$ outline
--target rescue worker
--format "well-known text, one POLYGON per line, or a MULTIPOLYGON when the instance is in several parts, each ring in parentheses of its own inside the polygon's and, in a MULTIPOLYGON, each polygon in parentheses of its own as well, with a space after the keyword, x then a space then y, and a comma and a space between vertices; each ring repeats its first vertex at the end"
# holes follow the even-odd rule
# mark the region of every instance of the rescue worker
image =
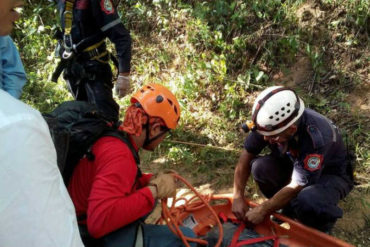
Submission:
MULTIPOLYGON (((156 199, 170 197, 174 195, 176 188, 174 178, 169 174, 154 175, 141 173, 139 166, 139 159, 138 152, 141 148, 152 151, 162 142, 169 130, 175 129, 180 118, 180 106, 175 96, 164 86, 157 84, 147 84, 131 97, 131 106, 127 109, 124 120, 120 128, 122 134, 126 135, 128 141, 124 142, 117 137, 107 136, 102 137, 95 142, 91 149, 94 159, 82 158, 75 168, 68 187, 69 192, 75 207, 80 226, 80 230, 84 243, 87 247, 92 246, 150 246, 170 247, 183 246, 182 241, 171 232, 167 226, 143 224, 144 219, 154 208, 156 199)), ((188 228, 182 227, 184 234, 190 237, 194 237, 194 233, 188 228)))
POLYGON ((130 80, 131 38, 129 32, 125 28, 120 19, 116 9, 119 1, 105 0, 58 0, 58 9, 60 16, 63 32, 56 35, 59 42, 57 53, 61 56, 61 60, 52 77, 53 82, 57 80, 61 72, 64 71, 64 77, 73 96, 77 100, 87 101, 96 105, 109 118, 114 121, 118 121, 119 105, 113 100, 112 90, 113 86, 112 81, 112 71, 109 64, 110 58, 117 63, 119 73, 115 87, 115 89, 119 97, 125 96, 130 91, 130 80), (107 37, 115 45, 118 61, 107 52, 105 40, 107 37))
POLYGON ((310 109, 304 107, 304 103, 293 90, 280 86, 274 86, 266 89, 259 94, 252 109, 252 123, 249 127, 253 130, 245 140, 244 147, 236 167, 234 177, 234 186, 232 211, 239 220, 246 220, 258 225, 267 216, 277 210, 282 209, 283 214, 296 219, 304 224, 325 232, 329 232, 338 218, 342 217, 343 212, 338 206, 338 201, 344 198, 349 193, 353 186, 353 181, 351 165, 347 157, 347 152, 338 129, 329 119, 310 109), (251 173, 261 191, 268 199, 256 208, 248 209, 244 199, 244 189, 251 173), (272 153, 262 156, 258 156, 267 145, 272 153))

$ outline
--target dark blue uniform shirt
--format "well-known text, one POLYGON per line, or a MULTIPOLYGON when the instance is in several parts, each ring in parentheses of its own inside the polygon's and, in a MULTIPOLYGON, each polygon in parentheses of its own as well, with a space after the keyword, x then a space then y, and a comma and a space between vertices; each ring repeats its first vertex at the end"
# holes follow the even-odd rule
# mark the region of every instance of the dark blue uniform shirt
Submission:
MULTIPOLYGON (((129 33, 123 25, 117 12, 111 0, 75 0, 74 6, 72 28, 71 34, 72 36, 73 44, 77 44, 84 39, 91 37, 96 36, 96 43, 107 37, 115 44, 119 65, 119 72, 130 72, 131 50, 131 38, 129 33)), ((63 15, 65 8, 65 0, 58 0, 58 12, 59 10, 63 31, 64 29, 64 19, 63 15)))
POLYGON ((270 148, 273 156, 279 156, 283 158, 289 157, 293 164, 292 181, 302 186, 314 184, 319 179, 322 174, 328 174, 340 176, 350 183, 350 179, 347 173, 347 167, 348 163, 347 156, 347 151, 336 126, 330 120, 318 113, 310 109, 305 109, 299 123, 298 129, 295 135, 286 145, 270 144, 263 139, 263 136, 255 132, 251 132, 246 139, 243 147, 250 153, 257 155, 267 146, 270 148))

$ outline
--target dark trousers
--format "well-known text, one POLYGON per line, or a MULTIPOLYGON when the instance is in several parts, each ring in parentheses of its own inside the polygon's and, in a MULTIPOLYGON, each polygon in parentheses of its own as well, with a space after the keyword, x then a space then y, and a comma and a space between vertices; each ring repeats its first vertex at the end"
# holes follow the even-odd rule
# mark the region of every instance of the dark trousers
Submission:
MULTIPOLYGON (((349 193, 351 186, 347 181, 340 177, 335 175, 328 175, 322 174, 317 183, 305 187, 300 191, 296 197, 292 199, 288 205, 283 209, 283 213, 289 217, 297 219, 304 224, 325 232, 331 230, 338 218, 342 217, 343 212, 337 205, 340 199, 342 199, 349 193)), ((291 178, 293 168, 293 164, 287 159, 278 158, 271 155, 267 155, 256 159, 252 161, 252 174, 262 193, 268 198, 270 198, 283 187, 288 184, 291 178)))
POLYGON ((110 120, 115 122, 118 121, 119 115, 119 105, 114 101, 112 91, 113 86, 112 79, 112 72, 109 64, 91 60, 87 61, 81 62, 74 61, 64 70, 64 78, 68 85, 70 91, 75 99, 76 100, 86 101, 96 105, 101 112, 110 120))
MULTIPOLYGON (((81 237, 85 246, 88 247, 134 247, 136 242, 138 227, 142 227, 142 231, 143 241, 144 247, 181 247, 185 246, 180 238, 179 238, 173 233, 170 230, 166 225, 156 225, 140 223, 140 221, 136 221, 113 232, 105 236, 100 239, 93 239, 89 234, 85 225, 79 225, 81 237)), ((188 237, 195 238, 196 236, 194 232, 190 228, 184 227, 179 227, 183 234, 188 237)), ((190 247, 195 247, 197 244, 190 242, 190 247)))

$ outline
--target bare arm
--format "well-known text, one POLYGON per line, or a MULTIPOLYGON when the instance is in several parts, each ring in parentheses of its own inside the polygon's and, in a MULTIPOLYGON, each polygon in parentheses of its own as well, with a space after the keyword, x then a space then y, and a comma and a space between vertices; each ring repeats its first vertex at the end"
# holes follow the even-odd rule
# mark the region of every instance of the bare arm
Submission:
POLYGON ((244 149, 241 154, 238 162, 235 169, 234 178, 233 201, 232 210, 236 217, 240 220, 244 220, 245 214, 248 210, 248 208, 245 202, 244 196, 244 192, 246 184, 250 175, 251 169, 250 163, 255 157, 255 155, 250 153, 244 149))
POLYGON ((277 210, 282 208, 288 204, 290 200, 294 198, 303 188, 303 186, 300 186, 294 183, 290 183, 279 191, 270 199, 265 202, 261 205, 267 213, 271 213, 277 210))
POLYGON ((265 217, 275 211, 282 208, 289 203, 289 201, 295 197, 303 188, 303 186, 300 186, 295 183, 291 182, 291 183, 284 187, 279 191, 271 198, 260 205, 247 212, 246 217, 248 220, 255 224, 262 222, 265 217))
POLYGON ((250 153, 244 149, 241 154, 239 158, 239 160, 236 166, 234 174, 234 184, 233 195, 234 199, 237 198, 243 197, 244 199, 244 192, 247 181, 250 175, 251 169, 250 163, 255 157, 255 155, 250 153))

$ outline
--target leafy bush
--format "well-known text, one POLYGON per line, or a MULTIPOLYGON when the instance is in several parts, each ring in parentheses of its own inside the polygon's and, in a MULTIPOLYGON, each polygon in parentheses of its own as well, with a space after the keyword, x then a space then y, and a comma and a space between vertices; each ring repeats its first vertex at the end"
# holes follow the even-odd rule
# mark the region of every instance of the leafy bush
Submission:
MULTIPOLYGON (((166 84, 178 96, 182 110, 182 116, 179 127, 173 134, 173 140, 181 140, 214 147, 202 147, 182 144, 164 143, 155 153, 150 155, 150 160, 158 156, 165 156, 168 164, 183 163, 190 167, 197 163, 197 168, 191 172, 196 173, 208 172, 210 180, 221 175, 217 169, 227 170, 237 159, 237 154, 221 147, 239 149, 244 137, 237 130, 240 123, 248 118, 255 96, 254 92, 275 83, 273 76, 292 67, 300 55, 308 58, 314 73, 314 78, 295 86, 309 106, 325 114, 329 114, 333 109, 351 118, 356 118, 356 114, 352 113, 346 98, 350 92, 347 88, 361 84, 360 80, 350 72, 346 72, 343 60, 337 57, 342 48, 368 47, 369 7, 368 1, 362 0, 351 1, 347 0, 336 1, 328 0, 317 1, 320 10, 334 13, 338 10, 338 15, 322 22, 320 28, 301 28, 295 11, 306 1, 286 1, 216 0, 212 1, 176 0, 134 1, 122 0, 119 9, 121 18, 130 31, 133 39, 132 74, 134 90, 146 83, 152 82, 166 84), (346 88, 339 93, 328 91, 329 87, 346 88), (316 30, 326 30, 317 36, 316 30), (210 169, 215 169, 215 174, 211 175, 210 169), (324 81, 326 74, 328 79, 324 81)), ((71 98, 61 78, 57 84, 50 82, 49 77, 58 61, 52 54, 56 43, 52 36, 58 25, 56 7, 47 1, 32 1, 27 1, 22 20, 17 25, 14 37, 21 51, 21 55, 27 71, 29 80, 22 99, 42 111, 49 111, 60 102, 71 98)), ((343 127, 351 134, 350 142, 357 144, 368 140, 366 122, 363 118, 357 120, 361 128, 354 130, 345 123, 343 127)), ((362 165, 369 161, 368 146, 358 145, 357 153, 362 165)), ((365 52, 357 57, 356 67, 366 66, 368 62, 365 52)), ((129 103, 129 96, 118 101, 123 110, 129 103)))

